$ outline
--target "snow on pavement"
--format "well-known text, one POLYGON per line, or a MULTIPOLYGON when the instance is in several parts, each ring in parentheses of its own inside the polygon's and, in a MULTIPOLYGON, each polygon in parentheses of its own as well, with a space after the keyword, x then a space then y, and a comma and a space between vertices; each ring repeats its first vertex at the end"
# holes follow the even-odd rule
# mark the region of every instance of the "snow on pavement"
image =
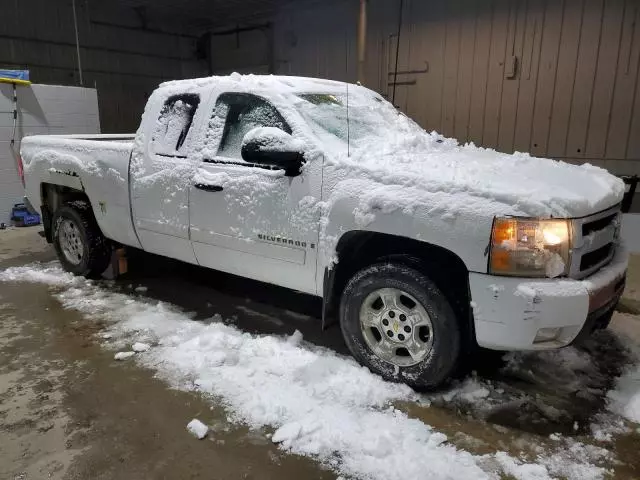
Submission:
MULTIPOLYGON (((591 463, 593 459, 606 455, 568 438, 556 452, 541 451, 535 463, 526 463, 503 452, 486 455, 474 455, 449 444, 446 436, 419 420, 411 418, 390 404, 397 401, 412 402, 425 400, 406 386, 386 382, 352 360, 327 349, 304 344, 299 332, 286 338, 269 335, 253 335, 219 322, 206 323, 193 321, 189 315, 165 303, 118 293, 105 288, 106 282, 95 282, 66 273, 55 262, 10 268, 0 272, 0 281, 42 283, 52 287, 55 295, 64 306, 109 323, 107 343, 112 348, 122 350, 137 342, 155 346, 134 358, 155 371, 174 387, 211 394, 226 406, 232 421, 246 424, 253 428, 270 427, 274 429, 272 440, 282 448, 296 454, 311 456, 338 473, 350 478, 373 479, 492 479, 506 473, 520 480, 541 480, 558 476, 582 480, 603 478, 606 470, 591 463)), ((473 385, 468 381, 465 388, 452 394, 447 401, 460 397, 469 402, 488 402, 491 389, 480 383, 473 385)))
POLYGON ((610 391, 608 395, 610 400, 609 408, 613 411, 625 417, 629 420, 640 424, 640 365, 635 365, 618 379, 616 389, 610 391))
POLYGON ((139 353, 148 351, 151 347, 150 345, 142 342, 135 342, 131 347, 134 352, 139 353))
POLYGON ((120 351, 122 352, 117 352, 114 356, 115 361, 116 360, 125 360, 134 356, 136 352, 132 351, 120 351))
POLYGON ((193 419, 188 423, 186 427, 189 432, 197 438, 201 440, 207 436, 209 429, 210 428, 198 419, 193 419))
POLYGON ((630 341, 625 344, 633 360, 628 366, 616 382, 615 388, 608 392, 608 407, 610 411, 618 414, 633 422, 640 424, 640 346, 630 341))

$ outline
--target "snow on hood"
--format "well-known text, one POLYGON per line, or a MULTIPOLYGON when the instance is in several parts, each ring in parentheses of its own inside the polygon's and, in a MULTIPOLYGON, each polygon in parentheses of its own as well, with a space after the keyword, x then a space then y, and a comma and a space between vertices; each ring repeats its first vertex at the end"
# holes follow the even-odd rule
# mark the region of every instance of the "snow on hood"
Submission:
MULTIPOLYGON (((588 164, 577 166, 559 161, 532 157, 526 153, 505 154, 471 144, 460 145, 456 140, 446 138, 434 132, 428 133, 373 91, 355 85, 349 87, 349 91, 334 91, 325 95, 293 93, 285 95, 313 132, 324 150, 330 153, 329 164, 346 169, 345 177, 373 180, 377 184, 413 187, 428 193, 466 194, 477 199, 487 199, 500 205, 496 210, 505 214, 550 217, 576 217, 589 215, 608 208, 620 202, 624 193, 624 183, 603 169, 588 164)), ((399 201, 398 208, 408 207, 399 201)))
POLYGON ((444 139, 436 133, 397 138, 381 144, 380 152, 372 156, 370 151, 361 149, 344 162, 349 166, 358 168, 386 184, 399 184, 405 186, 418 186, 429 192, 467 193, 475 197, 490 199, 505 205, 505 214, 558 217, 576 217, 585 216, 608 208, 621 201, 624 193, 624 182, 603 169, 589 164, 577 166, 563 162, 533 157, 525 153, 505 154, 489 149, 479 148, 472 144, 460 145, 453 139, 444 139))

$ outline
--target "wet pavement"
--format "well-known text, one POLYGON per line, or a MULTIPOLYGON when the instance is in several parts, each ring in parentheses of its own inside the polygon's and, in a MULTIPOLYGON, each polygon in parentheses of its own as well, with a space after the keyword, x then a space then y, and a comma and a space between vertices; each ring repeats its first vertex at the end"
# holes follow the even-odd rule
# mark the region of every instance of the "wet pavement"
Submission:
MULTIPOLYGON (((9 285, 0 283, 0 479, 51 479, 239 479, 306 478, 333 479, 335 475, 324 470, 309 459, 285 454, 262 433, 227 422, 225 412, 198 395, 170 389, 151 372, 133 364, 114 362, 112 353, 101 348, 96 340, 101 324, 85 321, 80 314, 62 308, 45 285, 31 284, 9 285), (195 417, 214 427, 207 439, 199 441, 189 435, 184 426, 195 417)), ((39 237, 21 232, 8 242, 0 235, 0 269, 36 260, 49 261, 55 257, 39 237)), ((174 290, 171 282, 158 278, 158 285, 167 285, 174 290)), ((206 307, 206 294, 201 303, 206 307)))
MULTIPOLYGON (((101 347, 98 336, 102 324, 88 321, 80 314, 63 308, 45 285, 0 283, 0 478, 21 479, 59 478, 80 479, 198 478, 261 479, 333 478, 337 477, 310 459, 287 454, 271 443, 264 431, 253 431, 230 422, 223 408, 197 394, 174 390, 138 364, 114 362, 113 353, 101 347), (184 428, 193 417, 213 426, 212 435, 198 442, 184 428)), ((605 394, 631 357, 616 335, 604 331, 575 351, 575 358, 554 352, 509 355, 506 362, 488 353, 474 359, 475 372, 462 377, 453 390, 424 395, 421 401, 396 406, 447 435, 452 443, 477 455, 501 450, 529 460, 552 453, 560 446, 569 451, 576 441, 591 448, 589 460, 612 470, 611 478, 640 479, 640 432, 604 411, 605 394), (611 441, 597 440, 592 423, 606 424, 614 433, 611 441)), ((243 330, 263 334, 290 334, 299 329, 306 341, 348 354, 338 328, 320 331, 320 301, 312 297, 138 252, 130 255, 130 272, 107 288, 168 302, 194 314, 195 319, 205 321, 216 314, 243 330)), ((55 259, 52 251, 34 229, 0 231, 0 268, 55 259)), ((634 307, 640 295, 640 263, 635 256, 623 313, 616 314, 612 327, 640 341, 640 317, 634 307)))

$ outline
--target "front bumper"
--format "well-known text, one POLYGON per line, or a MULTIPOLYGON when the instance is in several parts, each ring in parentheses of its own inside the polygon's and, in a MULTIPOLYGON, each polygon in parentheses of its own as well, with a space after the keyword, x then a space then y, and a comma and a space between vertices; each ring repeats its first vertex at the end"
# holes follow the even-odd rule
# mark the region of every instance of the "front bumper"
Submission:
POLYGON ((590 276, 580 280, 565 279, 527 279, 471 273, 469 277, 476 336, 479 345, 486 348, 502 350, 539 350, 563 347, 575 340, 578 335, 588 335, 615 307, 624 289, 628 258, 626 250, 620 247, 609 264, 590 276), (541 329, 547 332, 551 329, 558 329, 555 338, 545 341, 541 335, 541 329))

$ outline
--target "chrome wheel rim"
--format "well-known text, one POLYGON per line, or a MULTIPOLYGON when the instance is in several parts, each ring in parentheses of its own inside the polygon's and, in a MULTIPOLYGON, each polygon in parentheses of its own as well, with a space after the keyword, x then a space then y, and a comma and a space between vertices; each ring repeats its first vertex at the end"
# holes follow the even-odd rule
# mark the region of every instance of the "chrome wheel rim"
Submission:
POLYGON ((427 357, 433 347, 433 326, 430 318, 424 307, 411 295, 405 291, 395 288, 382 288, 370 293, 363 302, 360 309, 360 326, 364 339, 368 346, 380 359, 399 367, 406 367, 418 364, 427 357))
POLYGON ((79 229, 73 221, 65 219, 60 222, 58 229, 58 238, 60 247, 67 261, 75 265, 81 264, 84 252, 84 247, 81 238, 79 229))

